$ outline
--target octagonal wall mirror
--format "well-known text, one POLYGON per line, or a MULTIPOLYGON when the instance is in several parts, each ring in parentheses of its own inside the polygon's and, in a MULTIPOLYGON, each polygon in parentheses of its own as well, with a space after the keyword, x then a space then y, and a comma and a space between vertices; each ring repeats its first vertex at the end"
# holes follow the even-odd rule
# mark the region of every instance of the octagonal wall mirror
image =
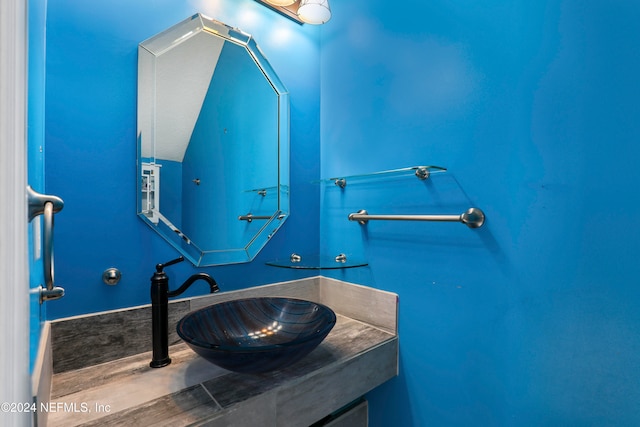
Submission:
POLYGON ((196 266, 231 264, 251 261, 286 220, 289 209, 289 94, 251 36, 199 13, 138 45, 138 148, 137 215, 196 266))

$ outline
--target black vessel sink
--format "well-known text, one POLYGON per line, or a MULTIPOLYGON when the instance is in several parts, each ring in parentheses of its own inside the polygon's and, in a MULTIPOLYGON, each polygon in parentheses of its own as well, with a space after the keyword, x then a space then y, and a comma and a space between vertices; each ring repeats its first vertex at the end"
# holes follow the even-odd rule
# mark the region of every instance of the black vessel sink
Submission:
POLYGON ((196 353, 212 363, 228 370, 245 373, 261 373, 285 368, 299 360, 316 348, 330 332, 336 321, 335 313, 327 306, 309 301, 299 299, 280 297, 261 297, 235 300, 218 303, 193 312, 181 319, 177 326, 177 333, 196 353))

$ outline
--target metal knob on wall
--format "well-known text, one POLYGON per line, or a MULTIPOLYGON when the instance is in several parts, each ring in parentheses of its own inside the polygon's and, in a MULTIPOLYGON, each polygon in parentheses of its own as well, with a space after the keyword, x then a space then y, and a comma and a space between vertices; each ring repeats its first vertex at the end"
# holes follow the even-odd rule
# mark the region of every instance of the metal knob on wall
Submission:
POLYGON ((117 268, 111 267, 113 268, 109 268, 103 272, 102 277, 103 282, 108 285, 113 286, 119 283, 119 282, 121 278, 121 272, 117 268))

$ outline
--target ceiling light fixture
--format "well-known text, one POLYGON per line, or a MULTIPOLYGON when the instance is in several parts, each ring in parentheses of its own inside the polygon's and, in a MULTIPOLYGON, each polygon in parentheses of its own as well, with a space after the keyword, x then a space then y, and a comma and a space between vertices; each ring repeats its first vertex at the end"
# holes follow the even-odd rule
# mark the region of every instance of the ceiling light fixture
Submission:
POLYGON ((317 25, 326 23, 331 17, 331 13, 328 0, 300 0, 300 3, 298 13, 299 18, 304 22, 317 25))
POLYGON ((255 0, 258 2, 294 21, 300 24, 306 23, 316 25, 325 23, 331 19, 331 12, 328 0, 255 0))

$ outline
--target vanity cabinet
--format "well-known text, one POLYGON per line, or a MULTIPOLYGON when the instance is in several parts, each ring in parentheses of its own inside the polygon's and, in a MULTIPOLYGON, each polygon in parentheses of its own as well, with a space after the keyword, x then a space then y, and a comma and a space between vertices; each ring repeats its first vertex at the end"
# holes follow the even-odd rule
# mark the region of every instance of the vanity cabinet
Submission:
POLYGON ((160 171, 161 165, 154 163, 149 163, 143 162, 141 166, 141 210, 153 223, 157 224, 159 220, 160 196, 160 171))
POLYGON ((368 402, 364 399, 360 399, 335 415, 330 416, 323 420, 310 426, 311 427, 368 427, 368 402))

